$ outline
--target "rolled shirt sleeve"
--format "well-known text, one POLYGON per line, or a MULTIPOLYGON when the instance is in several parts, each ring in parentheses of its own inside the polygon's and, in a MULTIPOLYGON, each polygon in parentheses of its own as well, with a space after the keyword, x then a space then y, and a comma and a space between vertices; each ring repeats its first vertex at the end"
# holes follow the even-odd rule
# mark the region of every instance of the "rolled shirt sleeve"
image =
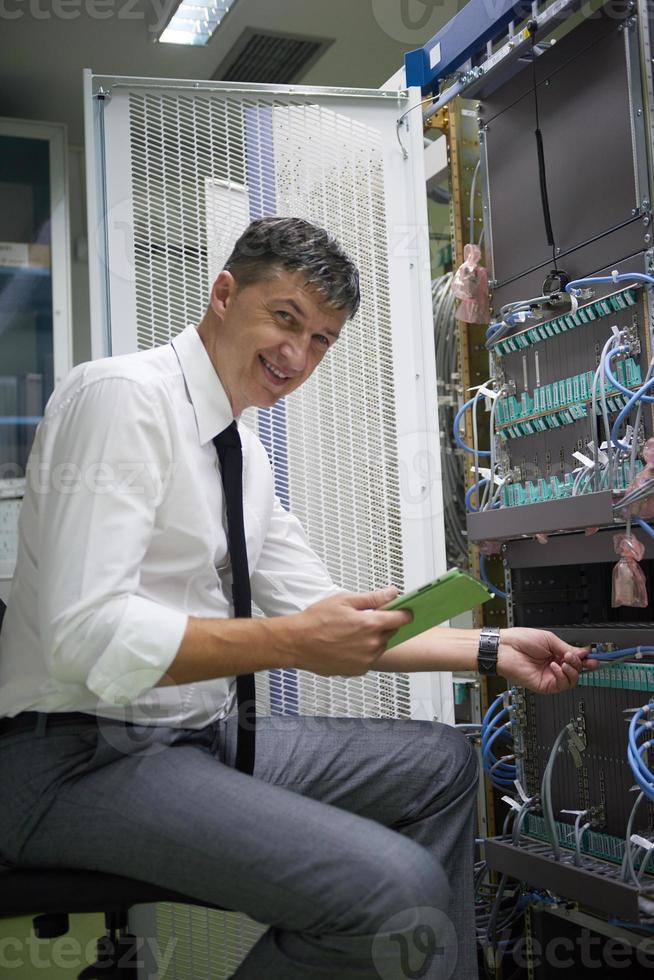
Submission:
POLYGON ((335 584, 326 566, 311 547, 299 520, 284 509, 276 497, 262 550, 251 577, 252 597, 259 607, 267 616, 277 616, 298 612, 320 599, 343 592, 343 588, 335 584))
POLYGON ((124 377, 107 377, 80 385, 47 415, 38 432, 32 465, 39 468, 39 490, 44 494, 38 507, 39 603, 39 629, 46 661, 53 676, 66 684, 83 684, 106 704, 116 705, 131 701, 158 683, 175 657, 187 625, 187 614, 138 594, 141 562, 156 529, 157 512, 173 462, 167 417, 170 407, 156 385, 146 385, 124 377))

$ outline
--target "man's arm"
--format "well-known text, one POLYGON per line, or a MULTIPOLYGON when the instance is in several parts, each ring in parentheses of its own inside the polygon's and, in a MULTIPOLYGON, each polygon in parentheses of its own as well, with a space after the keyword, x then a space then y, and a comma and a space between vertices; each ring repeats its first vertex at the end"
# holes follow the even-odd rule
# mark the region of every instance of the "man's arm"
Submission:
POLYGON ((380 608, 396 595, 395 588, 364 594, 339 594, 315 603, 303 612, 266 619, 243 620, 190 618, 178 652, 159 684, 180 684, 274 668, 299 668, 327 676, 340 675, 359 676, 373 667, 395 631, 410 620, 410 614, 402 610, 388 611, 380 608))
MULTIPOLYGON (((357 676, 372 669, 395 672, 476 670, 479 631, 436 627, 385 652, 385 647, 393 632, 407 621, 408 613, 401 611, 388 611, 381 608, 394 594, 395 590, 365 594, 341 594, 316 603, 302 613, 259 620, 222 620, 190 619, 178 653, 160 684, 182 683, 273 668, 292 668, 305 669, 324 676, 357 676)), ((502 630, 498 659, 498 673, 510 681, 540 693, 554 693, 568 689, 576 684, 583 667, 596 667, 597 661, 587 659, 588 651, 569 646, 546 630, 513 628, 502 630)))
POLYGON ((25 508, 36 508, 30 518, 39 574, 39 630, 45 658, 53 676, 60 682, 87 688, 108 704, 129 702, 156 684, 174 657, 187 627, 187 614, 137 594, 143 557, 154 533, 157 507, 165 488, 165 479, 173 462, 166 417, 167 403, 154 389, 121 376, 87 378, 83 369, 75 372, 41 423, 29 465, 25 508))
MULTIPOLYGON (((542 629, 508 628, 501 630, 497 669, 498 674, 511 682, 540 693, 555 693, 568 689, 576 684, 583 668, 595 668, 599 662, 588 658, 589 648, 582 649, 568 645, 551 632, 542 629)), ((476 671, 480 630, 436 627, 420 634, 382 654, 375 666, 376 670, 407 672, 442 670, 451 671, 476 671)))

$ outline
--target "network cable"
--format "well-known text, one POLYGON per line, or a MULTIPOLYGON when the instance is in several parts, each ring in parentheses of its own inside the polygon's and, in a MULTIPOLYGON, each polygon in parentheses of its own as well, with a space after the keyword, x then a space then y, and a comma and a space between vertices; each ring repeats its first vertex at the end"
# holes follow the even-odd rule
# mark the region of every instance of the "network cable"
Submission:
POLYGON ((599 643, 590 658, 601 663, 609 663, 635 659, 639 660, 646 656, 654 655, 654 646, 639 646, 609 651, 605 650, 599 643))
POLYGON ((632 517, 633 521, 638 524, 640 528, 646 532, 651 538, 654 538, 654 529, 645 521, 639 517, 632 517))
POLYGON ((587 815, 587 811, 581 811, 577 816, 575 822, 575 857, 574 862, 576 866, 581 866, 581 847, 584 834, 590 829, 591 825, 590 821, 586 821, 582 826, 581 822, 587 815))
POLYGON ((480 490, 489 483, 489 479, 483 478, 479 482, 474 484, 466 491, 465 498, 466 512, 477 512, 479 508, 474 506, 471 499, 476 495, 479 504, 480 502, 480 490))
POLYGON ((506 755, 498 758, 493 751, 494 743, 503 735, 510 735, 511 731, 510 711, 505 705, 505 695, 501 694, 496 697, 489 707, 482 720, 481 727, 482 736, 481 741, 482 763, 485 773, 493 785, 497 788, 502 789, 513 786, 517 775, 517 767, 508 759, 515 757, 506 755))
MULTIPOLYGON (((476 457, 482 457, 487 458, 491 455, 490 450, 481 450, 471 447, 464 443, 461 437, 460 432, 461 421, 467 411, 472 408, 474 413, 479 403, 482 389, 478 389, 475 395, 464 403, 458 411, 455 417, 453 425, 453 437, 456 444, 459 448, 476 457)), ((473 414, 473 423, 476 418, 475 414, 473 414)))
POLYGON ((494 595, 504 600, 508 600, 508 594, 491 581, 488 575, 486 567, 486 556, 480 551, 479 560, 479 571, 482 582, 492 591, 494 595))
POLYGON ((644 792, 640 791, 631 810, 627 825, 625 840, 625 848, 622 866, 622 880, 627 881, 630 877, 632 882, 637 884, 638 880, 635 872, 634 861, 631 839, 636 814, 642 802, 645 798, 644 792))
POLYGON ((569 733, 571 727, 569 722, 559 733, 553 744, 543 775, 541 786, 541 802, 545 824, 549 841, 551 845, 555 860, 560 860, 561 853, 554 816, 552 800, 552 777, 555 764, 565 738, 569 733))
MULTIPOLYGON (((453 276, 450 272, 432 282, 432 301, 435 351, 439 401, 439 414, 444 430, 450 432, 458 406, 457 399, 458 365, 458 340, 457 324, 454 311, 456 303, 451 287, 453 276)), ((465 524, 464 485, 466 468, 462 454, 453 449, 447 441, 442 450, 442 465, 444 512, 448 566, 465 566, 468 561, 469 545, 462 530, 465 524)))
MULTIPOLYGON (((561 294, 546 294, 526 300, 518 301, 506 304, 500 309, 499 320, 489 325, 486 332, 486 348, 491 349, 507 336, 516 326, 521 326, 534 317, 536 309, 544 304, 551 304, 554 298, 561 294)), ((576 297, 571 297, 572 305, 571 312, 576 312, 577 305, 576 297)))
POLYGON ((654 802, 654 773, 643 759, 643 754, 647 752, 652 745, 652 741, 648 739, 641 743, 640 739, 654 728, 654 723, 647 718, 654 709, 654 704, 648 703, 635 711, 629 725, 627 759, 637 784, 648 799, 654 802))
POLYGON ((582 278, 570 281, 565 287, 566 292, 573 296, 580 297, 583 287, 590 285, 601 284, 610 284, 628 281, 633 283, 637 282, 649 285, 654 285, 654 277, 646 274, 636 272, 632 273, 619 273, 615 270, 608 276, 598 276, 582 278))
MULTIPOLYGON (((634 394, 633 390, 626 387, 617 379, 612 370, 611 365, 612 360, 619 356, 630 352, 630 348, 625 345, 618 345, 608 352, 604 364, 604 373, 612 385, 620 391, 630 397, 634 394)), ((644 403, 654 403, 654 396, 642 394, 641 398, 644 403)))
POLYGON ((632 443, 625 443, 621 441, 618 435, 619 430, 633 408, 641 399, 644 394, 651 389, 654 384, 654 377, 650 377, 637 391, 633 393, 625 406, 621 409, 616 418, 611 429, 611 440, 614 446, 626 452, 630 452, 632 447, 632 443))

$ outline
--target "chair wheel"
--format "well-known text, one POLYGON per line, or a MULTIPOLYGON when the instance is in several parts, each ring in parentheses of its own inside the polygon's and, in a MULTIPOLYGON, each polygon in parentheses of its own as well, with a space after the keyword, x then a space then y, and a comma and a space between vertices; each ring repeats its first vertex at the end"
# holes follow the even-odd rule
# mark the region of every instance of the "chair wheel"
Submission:
POLYGON ((42 939, 52 939, 66 934, 69 930, 69 918, 67 914, 55 914, 36 915, 32 920, 34 932, 37 938, 42 939))

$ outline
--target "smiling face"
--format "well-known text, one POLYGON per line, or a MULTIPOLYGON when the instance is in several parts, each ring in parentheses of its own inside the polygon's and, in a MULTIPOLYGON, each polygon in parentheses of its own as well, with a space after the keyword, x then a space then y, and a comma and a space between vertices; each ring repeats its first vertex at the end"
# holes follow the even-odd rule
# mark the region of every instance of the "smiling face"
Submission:
POLYGON ((310 375, 328 350, 336 341, 347 318, 347 311, 328 306, 319 292, 306 282, 301 272, 282 271, 274 278, 257 282, 239 289, 232 275, 223 270, 213 285, 209 310, 199 327, 200 335, 229 398, 235 417, 248 407, 269 407, 301 385, 310 375))

